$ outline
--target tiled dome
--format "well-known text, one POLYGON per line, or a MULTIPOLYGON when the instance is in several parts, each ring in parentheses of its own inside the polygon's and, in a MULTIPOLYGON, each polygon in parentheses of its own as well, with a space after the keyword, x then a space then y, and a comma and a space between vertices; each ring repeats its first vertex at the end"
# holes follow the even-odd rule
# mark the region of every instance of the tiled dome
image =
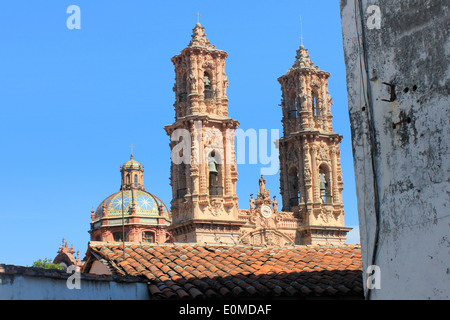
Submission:
POLYGON ((146 191, 140 190, 125 190, 114 193, 101 202, 95 213, 95 219, 102 218, 104 210, 106 210, 104 217, 109 217, 113 218, 122 216, 122 208, 124 216, 130 215, 132 210, 133 200, 134 198, 135 214, 138 216, 158 217, 162 216, 168 219, 169 215, 166 205, 156 196, 146 191), (160 209, 162 212, 160 215, 160 209))

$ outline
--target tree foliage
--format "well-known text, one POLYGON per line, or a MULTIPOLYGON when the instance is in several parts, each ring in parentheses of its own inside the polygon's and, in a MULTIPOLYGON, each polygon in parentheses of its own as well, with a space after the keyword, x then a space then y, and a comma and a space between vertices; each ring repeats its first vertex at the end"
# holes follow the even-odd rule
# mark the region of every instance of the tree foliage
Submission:
POLYGON ((36 261, 34 261, 32 267, 42 268, 47 269, 53 269, 61 270, 65 269, 61 266, 57 264, 52 263, 52 260, 47 258, 43 259, 40 259, 36 261))

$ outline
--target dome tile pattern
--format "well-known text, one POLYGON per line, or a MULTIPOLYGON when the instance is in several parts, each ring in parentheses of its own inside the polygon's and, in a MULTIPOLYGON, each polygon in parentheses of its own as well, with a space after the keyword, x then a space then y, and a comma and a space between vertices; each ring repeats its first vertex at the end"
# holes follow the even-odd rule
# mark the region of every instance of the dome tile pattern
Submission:
POLYGON ((122 215, 122 208, 125 216, 131 214, 131 210, 134 198, 136 215, 143 216, 159 216, 159 207, 162 206, 163 216, 168 216, 168 209, 164 203, 156 196, 146 191, 140 190, 125 190, 114 193, 101 202, 95 213, 95 219, 98 219, 102 217, 104 208, 106 208, 106 213, 105 217, 118 217, 122 215))

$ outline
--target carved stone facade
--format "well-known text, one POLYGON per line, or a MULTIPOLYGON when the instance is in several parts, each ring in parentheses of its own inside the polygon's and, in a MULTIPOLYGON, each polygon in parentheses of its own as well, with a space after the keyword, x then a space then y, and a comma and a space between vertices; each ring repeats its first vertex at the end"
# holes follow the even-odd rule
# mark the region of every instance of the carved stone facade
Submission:
POLYGON ((228 100, 226 94, 228 82, 225 72, 226 52, 216 49, 207 39, 203 27, 198 23, 193 30, 192 41, 180 54, 172 58, 175 69, 175 123, 164 128, 171 139, 171 180, 172 192, 171 211, 173 222, 169 229, 175 242, 220 243, 262 245, 285 245, 327 243, 338 244, 345 243, 346 233, 351 229, 344 226, 344 214, 341 194, 343 186, 339 154, 339 147, 342 137, 332 131, 331 98, 328 92, 328 78, 330 74, 313 65, 306 50, 301 46, 297 53, 296 61, 288 73, 278 79, 282 87, 283 97, 282 102, 284 135, 279 142, 281 166, 280 180, 283 210, 279 210, 275 197, 271 200, 270 191, 266 190, 264 176, 259 179, 259 191, 255 200, 251 197, 249 210, 239 209, 236 193, 237 176, 234 140, 234 132, 240 123, 228 117, 228 100))
POLYGON ((292 68, 284 75, 278 79, 282 91, 283 135, 279 142, 280 154, 280 192, 282 196, 283 211, 293 211, 301 222, 298 239, 298 244, 331 243, 345 243, 346 234, 351 228, 344 227, 344 207, 342 201, 342 194, 343 186, 339 146, 343 137, 332 131, 332 116, 330 112, 332 101, 328 91, 328 79, 330 74, 321 70, 313 64, 309 57, 307 50, 302 45, 297 52, 296 60, 292 68))
POLYGON ((236 243, 240 223, 238 219, 238 200, 236 193, 237 170, 234 146, 234 132, 240 123, 228 117, 228 100, 226 94, 228 82, 225 72, 225 61, 227 53, 217 49, 207 39, 203 28, 199 23, 194 27, 191 43, 179 54, 171 59, 175 67, 176 82, 173 89, 175 93, 175 123, 164 128, 171 139, 171 177, 172 195, 171 208, 173 223, 171 229, 175 242, 211 242, 236 243))
POLYGON ((275 196, 271 200, 270 191, 265 188, 265 180, 262 175, 259 181, 260 189, 255 200, 251 194, 250 203, 250 210, 240 210, 239 220, 245 222, 240 231, 239 243, 251 245, 291 245, 295 244, 296 230, 299 224, 299 220, 295 218, 293 212, 282 212, 278 211, 278 203, 275 196))

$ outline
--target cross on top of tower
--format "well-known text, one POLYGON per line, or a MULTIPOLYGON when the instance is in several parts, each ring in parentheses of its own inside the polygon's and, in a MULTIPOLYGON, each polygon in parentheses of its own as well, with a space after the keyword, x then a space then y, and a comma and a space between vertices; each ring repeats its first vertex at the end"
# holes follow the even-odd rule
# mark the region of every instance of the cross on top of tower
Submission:
POLYGON ((199 23, 199 19, 200 15, 198 12, 194 14, 198 15, 197 16, 197 23, 199 23))
POLYGON ((303 41, 304 37, 303 39, 302 28, 302 19, 300 15, 300 37, 299 37, 301 41, 301 47, 303 47, 303 41))

